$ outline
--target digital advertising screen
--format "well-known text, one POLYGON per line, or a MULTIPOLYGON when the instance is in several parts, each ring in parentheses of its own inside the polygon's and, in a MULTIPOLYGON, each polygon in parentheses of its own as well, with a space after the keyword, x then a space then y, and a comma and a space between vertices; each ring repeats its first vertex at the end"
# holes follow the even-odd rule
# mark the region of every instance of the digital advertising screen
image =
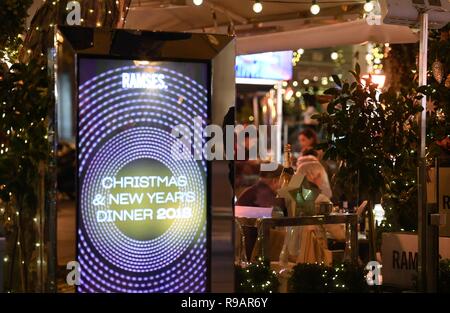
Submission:
POLYGON ((181 159, 174 156, 171 149, 177 140, 171 133, 176 124, 194 128, 194 118, 201 117, 204 124, 209 116, 210 67, 209 62, 141 61, 78 56, 78 119, 77 123, 78 175, 77 256, 80 267, 80 283, 77 292, 128 292, 132 293, 167 292, 205 292, 209 290, 208 187, 208 166, 206 160, 190 158, 181 159))
POLYGON ((293 75, 292 56, 292 51, 281 51, 277 52, 271 52, 252 54, 237 56, 235 68, 236 72, 236 78, 282 80, 291 80, 293 75))

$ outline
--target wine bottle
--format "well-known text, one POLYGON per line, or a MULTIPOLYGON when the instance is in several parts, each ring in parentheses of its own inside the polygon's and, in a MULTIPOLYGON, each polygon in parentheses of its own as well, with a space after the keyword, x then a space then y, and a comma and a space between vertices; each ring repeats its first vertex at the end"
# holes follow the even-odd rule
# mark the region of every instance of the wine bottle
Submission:
MULTIPOLYGON (((291 147, 288 143, 284 148, 284 157, 283 168, 281 173, 279 177, 279 189, 284 188, 288 186, 291 179, 294 174, 294 170, 291 166, 291 147)), ((283 211, 283 215, 290 216, 293 214, 290 208, 290 202, 285 198, 281 197, 277 193, 276 200, 276 204, 274 209, 277 211, 283 211)), ((281 216, 280 212, 274 212, 273 216, 281 216)))
POLYGON ((294 171, 291 164, 291 145, 287 143, 284 147, 284 156, 283 169, 279 179, 279 184, 281 188, 286 187, 289 183, 291 179, 294 174, 294 171))

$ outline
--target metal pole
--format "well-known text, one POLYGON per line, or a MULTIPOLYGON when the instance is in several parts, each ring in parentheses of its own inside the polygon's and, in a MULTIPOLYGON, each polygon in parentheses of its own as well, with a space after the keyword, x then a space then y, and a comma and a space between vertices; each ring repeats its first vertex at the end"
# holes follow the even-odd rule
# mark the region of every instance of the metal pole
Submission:
POLYGON ((428 256, 426 265, 427 271, 427 292, 432 292, 434 293, 438 291, 439 259, 439 228, 440 224, 439 207, 439 158, 435 158, 435 194, 436 194, 434 203, 427 205, 429 219, 427 235, 427 246, 428 250, 427 255, 428 256), (438 221, 433 223, 433 217, 438 216, 438 221))
MULTIPOLYGON (((419 124, 420 126, 419 159, 418 182, 418 266, 418 286, 420 291, 428 291, 427 280, 427 265, 428 253, 427 238, 429 226, 428 225, 426 189, 426 98, 424 95, 420 102, 424 110, 420 114, 419 124)), ((427 84, 427 62, 428 40, 428 13, 423 11, 420 15, 420 39, 419 62, 419 85, 422 86, 427 84)))

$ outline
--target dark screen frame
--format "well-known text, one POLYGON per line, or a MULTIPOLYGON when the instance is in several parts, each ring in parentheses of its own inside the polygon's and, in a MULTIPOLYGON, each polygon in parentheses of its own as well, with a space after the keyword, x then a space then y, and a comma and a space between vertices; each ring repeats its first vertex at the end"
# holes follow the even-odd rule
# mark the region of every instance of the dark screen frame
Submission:
MULTIPOLYGON (((75 120, 76 134, 76 172, 76 215, 75 253, 76 259, 78 262, 79 250, 79 237, 78 232, 80 224, 80 203, 79 199, 80 191, 80 176, 78 168, 79 160, 79 95, 79 83, 80 73, 79 60, 84 59, 123 60, 131 61, 138 60, 138 61, 163 62, 188 63, 198 63, 205 64, 207 68, 207 77, 206 81, 207 89, 207 122, 211 121, 212 111, 212 61, 209 59, 172 58, 162 57, 152 57, 144 60, 136 57, 91 54, 77 53, 74 58, 75 62, 75 86, 76 94, 75 98, 76 110, 75 120)), ((212 248, 212 215, 211 194, 212 170, 211 161, 205 159, 207 168, 206 179, 206 265, 207 269, 206 276, 206 293, 211 293, 212 248)), ((78 286, 75 286, 76 293, 79 293, 78 286)))

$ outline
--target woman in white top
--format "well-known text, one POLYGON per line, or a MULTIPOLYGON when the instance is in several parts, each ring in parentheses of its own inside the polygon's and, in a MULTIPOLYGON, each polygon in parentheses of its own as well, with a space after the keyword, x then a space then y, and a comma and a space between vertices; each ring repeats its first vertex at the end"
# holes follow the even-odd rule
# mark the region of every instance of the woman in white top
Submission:
MULTIPOLYGON (((297 255, 296 262, 301 263, 322 262, 331 263, 330 255, 327 248, 327 244, 326 231, 334 238, 340 240, 345 238, 345 226, 343 225, 304 226, 293 229, 290 232, 288 248, 290 255, 297 255)), ((317 157, 317 152, 311 149, 304 151, 297 161, 297 168, 296 175, 303 175, 309 181, 315 184, 320 190, 320 194, 315 202, 330 202, 332 193, 327 173, 325 169, 317 157)))
POLYGON ((302 156, 299 157, 297 161, 297 173, 304 175, 306 179, 318 186, 322 194, 330 200, 332 196, 332 193, 328 178, 327 172, 317 157, 317 152, 314 150, 308 150, 303 152, 302 156))

